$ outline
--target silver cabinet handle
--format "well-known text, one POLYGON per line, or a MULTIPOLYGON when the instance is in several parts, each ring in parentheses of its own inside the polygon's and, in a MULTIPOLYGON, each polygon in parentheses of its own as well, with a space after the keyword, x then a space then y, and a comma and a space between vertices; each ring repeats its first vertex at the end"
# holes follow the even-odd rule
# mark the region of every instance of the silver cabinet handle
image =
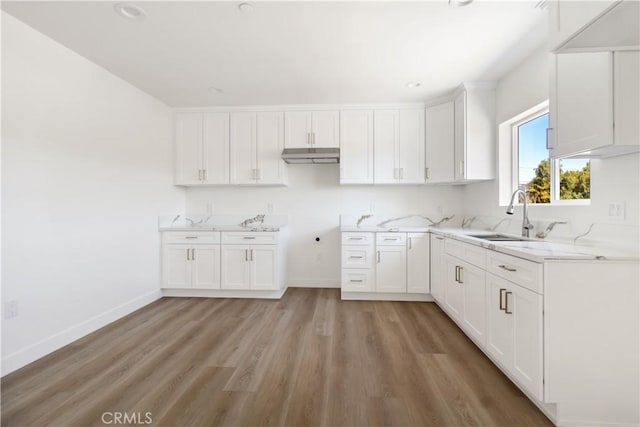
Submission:
POLYGON ((195 260, 196 259, 195 256, 195 248, 192 248, 191 251, 191 260, 195 260))
POLYGON ((380 251, 377 251, 377 263, 380 263, 380 251))
POLYGON ((357 241, 363 240, 363 237, 349 237, 349 240, 359 240, 357 241))
POLYGON ((353 259, 363 259, 363 256, 351 256, 348 258, 353 259))
POLYGON ((400 168, 399 171, 399 179, 401 179, 402 181, 403 177, 403 168, 400 168))
POLYGON ((312 145, 315 145, 316 143, 315 139, 315 135, 316 135, 314 131, 312 134, 312 145))
POLYGON ((412 239, 410 236, 408 239, 408 248, 411 249, 412 249, 412 239))
POLYGON ((351 279, 350 282, 353 283, 361 283, 364 281, 360 279, 359 280, 351 279))
POLYGON ((459 283, 462 284, 464 283, 462 279, 462 276, 463 268, 461 265, 459 268, 459 283))
POLYGON ((198 180, 201 181, 202 181, 202 169, 198 169, 198 180))
POLYGON ((243 239, 250 240, 252 240, 256 238, 257 237, 249 236, 244 236, 243 239))
POLYGON ((505 310, 505 308, 503 305, 503 299, 504 293, 508 290, 505 288, 500 288, 499 291, 499 309, 501 310, 505 310))
POLYGON ((505 305, 504 310, 506 314, 511 314, 514 312, 510 311, 509 312, 508 301, 509 301, 508 298, 509 295, 512 295, 512 292, 508 291, 506 292, 505 293, 505 305))
POLYGON ((248 256, 248 251, 250 250, 246 249, 245 250, 245 261, 249 261, 248 256))
POLYGON ((253 261, 254 259, 253 253, 254 251, 252 248, 250 251, 250 261, 253 261))
POLYGON ((204 169, 203 172, 203 180, 206 181, 207 179, 207 169, 204 169))
POLYGON ((190 249, 187 249, 186 254, 186 258, 188 262, 190 259, 190 249))
POLYGON ((397 241, 400 239, 398 238, 385 238, 384 241, 397 241))
POLYGON ((498 267, 504 270, 511 272, 516 272, 517 270, 518 269, 508 267, 505 265, 498 265, 498 267))
POLYGON ((429 179, 430 178, 429 175, 429 168, 425 168, 425 179, 429 179))
POLYGON ((444 238, 442 237, 436 236, 434 237, 438 240, 444 240, 444 238))
POLYGON ((311 133, 308 132, 307 135, 307 144, 311 145, 311 133))
POLYGON ((456 265, 455 268, 455 280, 457 283, 461 283, 459 281, 459 271, 460 267, 456 265))
POLYGON ((198 236, 185 236, 185 239, 198 239, 198 236))

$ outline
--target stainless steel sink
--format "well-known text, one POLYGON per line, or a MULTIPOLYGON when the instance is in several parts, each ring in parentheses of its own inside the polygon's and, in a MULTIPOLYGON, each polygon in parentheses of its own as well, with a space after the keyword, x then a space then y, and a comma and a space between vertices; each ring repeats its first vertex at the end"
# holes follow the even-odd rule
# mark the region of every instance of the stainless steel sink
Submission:
POLYGON ((507 235, 499 234, 489 234, 487 235, 469 235, 469 237, 472 237, 485 240, 492 241, 529 241, 532 239, 516 237, 507 235))

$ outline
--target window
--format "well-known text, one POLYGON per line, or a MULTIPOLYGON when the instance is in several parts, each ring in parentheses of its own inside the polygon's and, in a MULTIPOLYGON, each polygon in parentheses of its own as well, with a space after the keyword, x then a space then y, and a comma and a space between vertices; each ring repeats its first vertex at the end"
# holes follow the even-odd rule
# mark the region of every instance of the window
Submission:
POLYGON ((578 203, 590 200, 590 161, 586 159, 567 159, 553 160, 549 158, 549 151, 546 147, 546 130, 549 124, 549 117, 548 108, 534 112, 519 120, 512 123, 513 183, 512 188, 526 188, 528 202, 541 204, 548 203, 578 203))

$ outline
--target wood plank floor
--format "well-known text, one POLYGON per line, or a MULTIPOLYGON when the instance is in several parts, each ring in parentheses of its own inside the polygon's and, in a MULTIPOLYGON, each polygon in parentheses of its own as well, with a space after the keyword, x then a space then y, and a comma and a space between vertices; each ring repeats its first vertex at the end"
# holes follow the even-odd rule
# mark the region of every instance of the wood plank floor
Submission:
POLYGON ((471 342, 434 303, 340 301, 339 289, 290 289, 281 300, 164 298, 2 378, 2 426, 77 425, 103 425, 102 416, 106 411, 140 415, 137 421, 145 422, 148 411, 154 425, 179 425, 394 426, 550 426, 549 421, 471 342))

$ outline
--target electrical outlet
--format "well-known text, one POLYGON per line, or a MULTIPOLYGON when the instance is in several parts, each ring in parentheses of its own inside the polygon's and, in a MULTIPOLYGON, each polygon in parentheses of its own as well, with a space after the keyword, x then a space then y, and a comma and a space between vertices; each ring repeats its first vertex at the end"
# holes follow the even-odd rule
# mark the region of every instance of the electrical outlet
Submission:
POLYGON ((272 213, 274 212, 274 205, 272 203, 268 203, 267 206, 267 213, 271 214, 272 213))
POLYGON ((17 300, 13 300, 5 303, 3 308, 4 314, 4 319, 8 319, 12 318, 17 317, 19 313, 19 309, 18 302, 17 300))
POLYGON ((625 218, 625 202, 618 202, 616 203, 610 203, 608 206, 608 215, 610 219, 620 220, 624 220, 625 218))

